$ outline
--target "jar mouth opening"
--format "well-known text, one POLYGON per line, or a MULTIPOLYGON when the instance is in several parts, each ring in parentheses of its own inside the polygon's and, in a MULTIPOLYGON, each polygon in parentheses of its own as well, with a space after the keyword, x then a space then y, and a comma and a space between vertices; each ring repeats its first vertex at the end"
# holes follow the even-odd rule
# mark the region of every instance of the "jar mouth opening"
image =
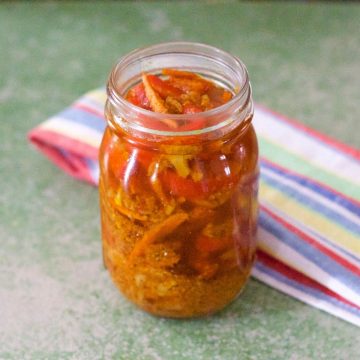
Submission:
MULTIPOLYGON (((178 122, 185 120, 190 122, 195 121, 200 118, 207 119, 229 119, 230 116, 240 112, 246 107, 251 99, 251 89, 247 69, 241 60, 234 56, 224 51, 212 46, 200 43, 179 41, 162 43, 142 48, 135 49, 120 59, 115 66, 109 77, 107 85, 107 92, 109 101, 114 107, 119 109, 121 116, 132 118, 145 118, 155 122, 168 120, 178 122), (188 114, 171 114, 154 112, 137 106, 126 100, 124 96, 131 86, 137 84, 133 80, 132 84, 130 79, 139 78, 143 72, 154 74, 163 67, 159 67, 154 71, 154 57, 167 56, 192 56, 207 60, 211 63, 217 63, 218 68, 222 66, 231 69, 237 83, 235 87, 231 85, 229 89, 234 95, 227 103, 217 107, 200 113, 188 114), (135 73, 120 86, 121 90, 119 90, 119 75, 135 64, 141 70, 135 73)), ((190 65, 188 66, 180 65, 182 66, 162 66, 200 73, 203 73, 201 65, 197 69, 190 65)), ((211 74, 211 70, 206 71, 211 74)), ((174 133, 178 130, 173 129, 174 133)))

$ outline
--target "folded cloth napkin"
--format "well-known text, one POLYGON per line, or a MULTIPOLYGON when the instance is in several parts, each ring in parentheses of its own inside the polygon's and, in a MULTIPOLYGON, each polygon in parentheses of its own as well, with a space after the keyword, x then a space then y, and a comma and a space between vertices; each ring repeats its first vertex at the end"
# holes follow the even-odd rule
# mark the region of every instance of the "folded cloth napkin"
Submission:
MULTIPOLYGON (((260 198, 260 212, 258 238, 258 256, 252 275, 261 281, 299 300, 360 326, 360 151, 335 141, 296 122, 256 104, 253 122, 258 135, 261 155, 260 198)), ((54 163, 66 172, 78 179, 97 185, 99 173, 98 160, 98 149, 106 123, 102 114, 106 97, 105 90, 101 88, 87 93, 68 108, 34 128, 29 134, 29 140, 54 163)))

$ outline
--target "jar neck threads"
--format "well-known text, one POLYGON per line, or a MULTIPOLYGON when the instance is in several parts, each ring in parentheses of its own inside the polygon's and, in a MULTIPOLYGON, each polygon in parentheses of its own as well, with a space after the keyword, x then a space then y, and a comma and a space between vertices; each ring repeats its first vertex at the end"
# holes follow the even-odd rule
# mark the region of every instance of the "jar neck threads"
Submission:
POLYGON ((251 88, 246 67, 239 59, 217 48, 198 43, 184 42, 169 42, 135 50, 126 56, 120 59, 111 72, 107 85, 108 101, 106 105, 107 118, 110 126, 114 128, 119 128, 126 132, 130 132, 133 136, 157 139, 163 137, 177 137, 198 136, 210 139, 220 137, 238 127, 244 130, 251 121, 253 114, 253 106, 251 88), (210 110, 195 114, 163 114, 150 111, 136 106, 125 100, 124 96, 128 90, 139 82, 142 73, 159 74, 163 68, 171 68, 194 72, 214 82, 220 86, 227 89, 233 93, 233 98, 225 104, 210 110), (159 130, 159 123, 165 123, 170 121, 175 124, 185 122, 197 122, 200 118, 207 125, 196 130, 184 131, 177 128, 172 128, 168 130, 159 130))

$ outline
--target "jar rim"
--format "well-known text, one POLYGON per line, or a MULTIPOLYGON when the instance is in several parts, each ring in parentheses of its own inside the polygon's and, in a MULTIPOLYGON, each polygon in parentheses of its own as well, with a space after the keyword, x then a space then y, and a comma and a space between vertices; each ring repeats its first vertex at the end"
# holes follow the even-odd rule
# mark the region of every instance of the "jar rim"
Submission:
MULTIPOLYGON (((189 121, 198 119, 199 117, 207 119, 217 117, 224 113, 234 113, 241 112, 251 99, 251 87, 247 70, 243 62, 237 57, 223 50, 213 46, 197 42, 176 41, 165 42, 145 47, 137 48, 119 59, 110 74, 107 85, 107 92, 110 103, 118 108, 122 109, 124 113, 159 121, 169 120, 180 121, 185 119, 189 121), (227 66, 231 65, 238 73, 241 73, 241 84, 232 98, 228 102, 217 107, 200 113, 190 114, 172 114, 155 112, 137 106, 126 100, 117 89, 116 82, 116 77, 119 71, 124 70, 133 63, 140 62, 150 56, 172 54, 176 54, 199 55, 215 61, 220 62, 227 66)), ((187 131, 191 135, 195 131, 187 131)), ((195 133, 199 133, 198 129, 195 133)))

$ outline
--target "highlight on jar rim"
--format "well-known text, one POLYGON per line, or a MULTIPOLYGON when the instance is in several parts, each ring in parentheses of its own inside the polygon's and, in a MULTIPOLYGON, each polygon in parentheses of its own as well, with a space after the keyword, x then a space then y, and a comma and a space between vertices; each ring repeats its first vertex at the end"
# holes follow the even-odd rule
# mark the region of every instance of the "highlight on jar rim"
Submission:
POLYGON ((245 66, 235 57, 214 47, 196 43, 177 42, 156 45, 134 51, 119 60, 110 73, 107 89, 108 97, 105 113, 108 124, 100 148, 100 181, 99 186, 103 253, 104 263, 117 287, 125 297, 142 309, 154 315, 178 318, 186 318, 208 315, 220 310, 237 297, 248 279, 254 261, 258 206, 258 149, 256 136, 251 123, 253 108, 250 83, 245 66))

